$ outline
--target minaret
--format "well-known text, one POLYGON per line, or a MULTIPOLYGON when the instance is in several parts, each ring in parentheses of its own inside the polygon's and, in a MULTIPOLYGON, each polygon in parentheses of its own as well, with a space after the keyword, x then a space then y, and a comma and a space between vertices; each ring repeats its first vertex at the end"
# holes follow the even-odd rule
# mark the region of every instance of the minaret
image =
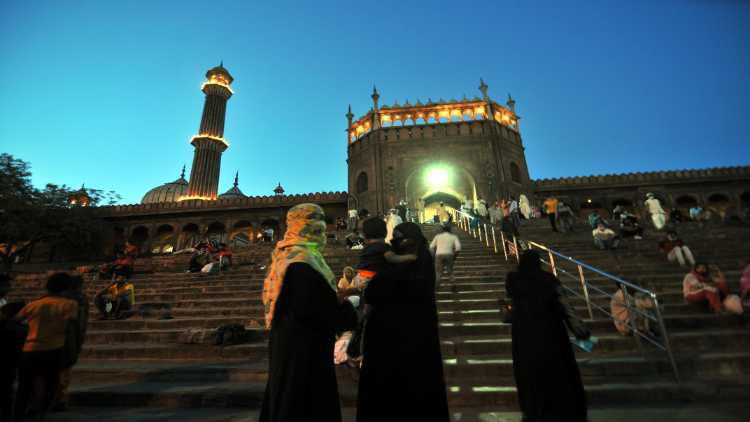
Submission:
POLYGON ((206 80, 202 86, 202 90, 205 94, 205 100, 199 133, 191 139, 191 143, 195 149, 187 195, 179 199, 183 200, 194 199, 213 200, 217 199, 217 194, 220 171, 221 155, 228 146, 227 141, 223 138, 227 100, 234 94, 230 86, 234 79, 224 67, 223 63, 211 69, 206 74, 206 80))

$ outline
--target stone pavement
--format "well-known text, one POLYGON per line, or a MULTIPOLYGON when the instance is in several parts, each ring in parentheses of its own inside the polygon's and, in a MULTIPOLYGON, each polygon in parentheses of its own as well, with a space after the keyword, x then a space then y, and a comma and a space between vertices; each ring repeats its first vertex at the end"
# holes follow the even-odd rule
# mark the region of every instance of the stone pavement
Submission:
MULTIPOLYGON (((178 420, 184 422, 257 422, 259 412, 234 409, 185 409, 141 408, 137 409, 117 408, 72 408, 68 412, 53 414, 45 420, 53 422, 74 421, 91 422, 105 420, 109 422, 158 422, 178 420)), ((747 422, 748 406, 720 404, 714 410, 702 405, 693 405, 629 409, 619 408, 611 409, 590 409, 590 422, 709 422, 713 421, 730 422, 747 422)), ((499 412, 473 409, 469 411, 452 411, 452 421, 457 422, 521 422, 520 414, 516 412, 499 412)), ((355 422, 355 409, 344 409, 344 422, 355 422)))

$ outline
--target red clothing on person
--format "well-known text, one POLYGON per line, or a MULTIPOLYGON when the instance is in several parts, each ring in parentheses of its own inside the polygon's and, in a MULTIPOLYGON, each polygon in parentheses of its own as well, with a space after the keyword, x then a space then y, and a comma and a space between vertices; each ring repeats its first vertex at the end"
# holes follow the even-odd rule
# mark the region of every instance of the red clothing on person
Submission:
POLYGON ((684 297, 687 302, 696 304, 706 302, 708 302, 709 308, 716 313, 721 312, 723 300, 729 293, 728 286, 723 276, 716 279, 713 283, 694 271, 686 275, 683 281, 683 293, 684 297))

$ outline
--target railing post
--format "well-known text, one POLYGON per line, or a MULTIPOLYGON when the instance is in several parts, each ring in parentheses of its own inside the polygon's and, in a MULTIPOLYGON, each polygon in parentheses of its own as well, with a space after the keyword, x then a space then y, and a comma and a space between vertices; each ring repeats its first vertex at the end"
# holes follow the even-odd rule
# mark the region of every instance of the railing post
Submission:
POLYGON ((500 235, 501 233, 501 239, 503 250, 504 255, 506 262, 508 259, 508 254, 506 244, 506 240, 504 236, 504 234, 501 229, 500 235))
POLYGON ((491 226, 492 237, 494 253, 498 253, 498 248, 497 248, 495 231, 494 226, 491 226))
POLYGON ((487 229, 487 225, 485 224, 484 223, 485 238, 485 242, 487 247, 489 247, 489 238, 487 229))
POLYGON ((477 225, 478 240, 481 242, 482 240, 481 225, 477 225))
POLYGON ((513 236, 514 252, 518 263, 520 263, 520 255, 518 249, 518 244, 516 236, 515 235, 513 236))
POLYGON ((644 356, 644 352, 643 345, 641 339, 641 335, 638 326, 637 316, 634 318, 635 315, 638 315, 637 310, 633 309, 635 308, 634 304, 631 304, 631 299, 626 285, 619 284, 620 288, 623 293, 623 298, 625 302, 626 308, 628 311, 628 319, 627 323, 629 327, 633 330, 633 336, 635 340, 640 353, 644 356))
POLYGON ((588 311, 589 318, 593 320, 593 314, 592 307, 589 295, 587 286, 584 275, 582 266, 578 264, 578 270, 581 284, 588 311))
POLYGON ((551 267, 554 275, 556 276, 558 275, 555 262, 554 257, 551 251, 548 247, 547 249, 551 267))
POLYGON ((655 311, 656 312, 662 337, 664 342, 664 346, 666 350, 672 367, 676 382, 680 384, 680 380, 679 371, 671 347, 669 338, 663 318, 658 300, 655 293, 651 291, 651 299, 654 305, 655 311))

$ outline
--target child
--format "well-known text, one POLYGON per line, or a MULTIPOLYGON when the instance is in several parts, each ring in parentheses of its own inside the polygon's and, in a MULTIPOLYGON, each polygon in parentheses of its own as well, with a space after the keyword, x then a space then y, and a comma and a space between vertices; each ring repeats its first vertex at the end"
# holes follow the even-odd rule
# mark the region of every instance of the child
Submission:
POLYGON ((363 221, 363 231, 365 238, 365 245, 360 255, 360 261, 356 268, 358 273, 355 279, 355 284, 361 286, 366 286, 367 282, 375 276, 382 268, 386 264, 396 264, 416 261, 416 255, 396 255, 392 250, 390 245, 385 242, 385 238, 387 234, 387 225, 382 219, 374 217, 363 221))

